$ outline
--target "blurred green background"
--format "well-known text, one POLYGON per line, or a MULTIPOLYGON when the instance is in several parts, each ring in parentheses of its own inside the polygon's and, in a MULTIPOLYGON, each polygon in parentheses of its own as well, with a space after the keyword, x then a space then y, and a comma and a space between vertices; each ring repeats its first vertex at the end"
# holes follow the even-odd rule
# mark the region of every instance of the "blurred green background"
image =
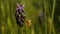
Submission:
POLYGON ((60 0, 0 0, 0 34, 60 34, 60 0), (31 27, 26 27, 24 24, 24 27, 19 27, 17 23, 16 22, 15 16, 16 8, 16 3, 21 3, 21 2, 25 5, 24 10, 26 14, 26 19, 28 19, 28 18, 32 20, 32 22, 31 27), (42 21, 42 25, 40 24, 41 22, 39 22, 38 18, 39 12, 40 14, 43 10, 44 14, 44 20, 42 21))

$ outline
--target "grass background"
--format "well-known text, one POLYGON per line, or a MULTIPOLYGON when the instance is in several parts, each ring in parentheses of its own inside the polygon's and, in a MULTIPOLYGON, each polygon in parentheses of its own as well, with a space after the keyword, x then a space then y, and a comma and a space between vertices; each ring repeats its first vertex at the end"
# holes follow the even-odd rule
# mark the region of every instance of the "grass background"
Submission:
POLYGON ((0 0, 0 34, 60 34, 59 31, 60 33, 59 29, 60 31, 60 24, 59 26, 60 22, 60 0, 0 0), (16 9, 16 3, 21 3, 22 1, 25 6, 24 10, 26 13, 26 19, 28 19, 28 18, 32 20, 31 28, 25 27, 27 26, 21 27, 19 27, 17 23, 16 25, 15 15, 16 9), (38 18, 38 14, 42 12, 43 10, 45 17, 44 15, 45 20, 42 21, 43 26, 42 24, 42 27, 41 24, 38 24, 42 22, 37 22, 39 21, 38 18), (24 33, 23 31, 24 29, 24 33))

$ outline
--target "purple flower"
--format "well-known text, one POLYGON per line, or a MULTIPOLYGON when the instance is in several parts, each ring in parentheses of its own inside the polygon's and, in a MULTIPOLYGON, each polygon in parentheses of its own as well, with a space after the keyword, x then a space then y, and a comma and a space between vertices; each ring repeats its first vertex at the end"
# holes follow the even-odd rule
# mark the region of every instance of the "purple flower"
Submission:
POLYGON ((40 17, 44 17, 44 13, 42 11, 39 15, 40 17))
POLYGON ((21 5, 17 3, 17 7, 16 10, 23 10, 24 6, 22 3, 21 5))
POLYGON ((18 9, 22 10, 23 9, 21 5, 18 9))
POLYGON ((43 21, 44 19, 44 13, 42 11, 39 15, 40 20, 43 21))
POLYGON ((40 13, 42 14, 39 16, 44 17, 44 13, 40 13))
POLYGON ((24 14, 25 14, 24 10, 23 9, 23 5, 21 4, 20 6, 17 2, 16 14, 15 13, 16 19, 16 21, 19 26, 23 26, 23 25, 25 18, 24 14))

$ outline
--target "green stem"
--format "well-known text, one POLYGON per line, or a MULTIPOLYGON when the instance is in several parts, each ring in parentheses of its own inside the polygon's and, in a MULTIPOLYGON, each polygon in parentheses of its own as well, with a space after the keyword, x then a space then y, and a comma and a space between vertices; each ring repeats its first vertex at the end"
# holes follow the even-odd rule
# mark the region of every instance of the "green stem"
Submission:
POLYGON ((46 14, 47 9, 46 6, 47 8, 46 1, 47 0, 44 0, 44 4, 45 14, 45 24, 44 22, 45 32, 44 30, 45 34, 47 34, 47 25, 46 14))
MULTIPOLYGON (((55 26, 52 24, 53 22, 54 14, 54 10, 56 5, 54 4, 56 4, 56 0, 54 0, 53 3, 52 15, 51 17, 51 26, 50 24, 51 28, 52 31, 52 26, 55 26)), ((55 32, 53 33, 55 34, 55 32)), ((50 32, 51 32, 51 31, 50 30, 50 32)))

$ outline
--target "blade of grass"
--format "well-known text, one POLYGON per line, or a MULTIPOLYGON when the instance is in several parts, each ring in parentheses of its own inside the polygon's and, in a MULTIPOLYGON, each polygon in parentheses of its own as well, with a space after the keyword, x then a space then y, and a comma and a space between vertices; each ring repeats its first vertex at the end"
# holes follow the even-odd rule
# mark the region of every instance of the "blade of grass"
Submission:
POLYGON ((46 19, 47 19, 46 15, 47 11, 46 13, 47 9, 46 6, 47 8, 46 4, 47 6, 46 1, 46 0, 43 1, 45 13, 45 21, 44 23, 45 27, 44 25, 45 29, 45 34, 47 34, 47 20, 46 19))
POLYGON ((53 34, 56 34, 55 31, 55 29, 53 29, 54 24, 53 24, 54 12, 55 8, 56 0, 53 0, 53 4, 52 13, 51 19, 50 22, 51 20, 50 25, 50 30, 49 34, 52 34, 52 30, 53 32, 53 34))
POLYGON ((5 9, 4 11, 4 5, 2 0, 1 1, 1 5, 2 17, 2 24, 1 28, 2 32, 0 33, 4 34, 5 32, 4 28, 5 18, 5 11, 4 13, 5 9))
MULTIPOLYGON (((53 23, 54 13, 55 8, 56 4, 56 0, 53 0, 53 7, 52 12, 51 21, 51 27, 55 25, 52 24, 53 23)), ((55 30, 54 32, 55 28, 54 30, 52 29, 54 31, 53 34, 56 34, 55 30)))

